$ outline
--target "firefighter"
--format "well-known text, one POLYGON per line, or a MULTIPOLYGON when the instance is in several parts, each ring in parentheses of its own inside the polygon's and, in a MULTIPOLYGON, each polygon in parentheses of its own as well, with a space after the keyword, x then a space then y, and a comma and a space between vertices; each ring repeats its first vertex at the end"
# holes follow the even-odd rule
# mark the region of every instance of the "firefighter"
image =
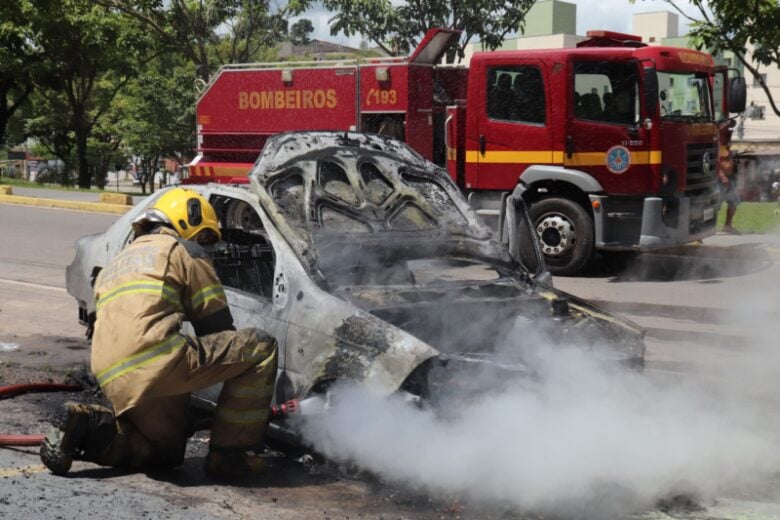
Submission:
POLYGON ((277 365, 276 342, 258 329, 235 330, 222 285, 203 246, 221 239, 215 209, 197 192, 176 187, 163 194, 153 206, 133 222, 135 239, 100 272, 95 283, 96 318, 92 348, 91 367, 101 388, 113 406, 113 411, 98 405, 68 403, 41 446, 41 460, 54 474, 67 474, 74 459, 130 469, 167 468, 182 464, 188 436, 194 433, 188 413, 190 392, 224 382, 218 401, 205 468, 208 473, 219 476, 254 474, 263 471, 263 459, 249 450, 261 446, 269 416, 277 365), (181 333, 182 322, 189 320, 197 337, 181 333))

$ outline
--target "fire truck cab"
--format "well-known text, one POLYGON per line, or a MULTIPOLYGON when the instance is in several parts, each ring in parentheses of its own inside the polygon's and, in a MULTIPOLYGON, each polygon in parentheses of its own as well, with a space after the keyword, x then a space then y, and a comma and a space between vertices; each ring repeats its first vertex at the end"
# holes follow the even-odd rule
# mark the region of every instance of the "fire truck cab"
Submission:
POLYGON ((456 31, 431 29, 415 52, 407 58, 387 58, 345 63, 272 64, 224 66, 200 99, 197 106, 199 156, 189 170, 196 177, 228 181, 246 174, 268 135, 291 130, 352 130, 377 132, 403 140, 428 159, 445 167, 479 213, 503 230, 506 199, 514 190, 526 200, 550 272, 567 275, 580 271, 597 252, 644 251, 679 245, 714 234, 718 206, 717 171, 728 144, 729 114, 744 110, 745 87, 743 78, 729 78, 727 70, 716 68, 710 54, 683 48, 647 46, 636 36, 595 30, 574 49, 520 50, 475 53, 468 68, 436 64, 460 34, 456 31))

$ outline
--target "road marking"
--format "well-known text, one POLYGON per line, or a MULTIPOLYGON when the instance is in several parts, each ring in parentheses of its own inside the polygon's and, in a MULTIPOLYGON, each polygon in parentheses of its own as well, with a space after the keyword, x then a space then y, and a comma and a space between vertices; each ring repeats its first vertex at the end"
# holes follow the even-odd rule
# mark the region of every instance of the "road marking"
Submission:
POLYGON ((50 290, 60 292, 66 292, 65 288, 49 285, 14 280, 2 278, 0 278, 0 283, 4 283, 23 286, 50 290))
POLYGON ((0 478, 5 478, 22 475, 28 475, 37 473, 41 473, 47 471, 47 468, 43 465, 32 465, 28 466, 19 468, 12 468, 0 469, 0 478))

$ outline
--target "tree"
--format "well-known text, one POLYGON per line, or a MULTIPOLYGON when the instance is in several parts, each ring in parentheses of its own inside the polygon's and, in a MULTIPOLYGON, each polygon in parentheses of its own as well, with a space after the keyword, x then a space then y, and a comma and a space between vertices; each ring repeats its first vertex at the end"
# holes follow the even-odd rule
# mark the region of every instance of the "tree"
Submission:
POLYGON ((447 56, 449 62, 454 61, 455 53, 462 59, 466 45, 474 38, 481 40, 485 47, 492 50, 500 46, 506 36, 522 28, 525 15, 536 0, 412 0, 400 3, 389 0, 324 0, 325 7, 337 14, 331 19, 331 33, 335 35, 342 31, 348 36, 360 34, 370 39, 386 52, 395 55, 407 54, 418 43, 427 30, 437 27, 456 29, 464 31, 459 46, 447 56))
POLYGON ((51 154, 63 162, 63 167, 60 173, 59 183, 63 185, 72 185, 70 174, 74 161, 74 150, 75 140, 70 125, 71 121, 68 104, 64 93, 50 93, 44 96, 40 91, 36 91, 32 96, 30 104, 33 108, 31 116, 26 119, 26 133, 36 137, 41 146, 51 154))
POLYGON ((694 18, 684 13, 675 0, 664 0, 671 6, 691 22, 691 36, 700 47, 705 47, 712 52, 731 51, 756 80, 763 89, 775 114, 780 116, 780 112, 769 88, 760 72, 760 66, 780 66, 780 4, 775 0, 689 0, 700 12, 700 18, 694 18), (752 45, 752 60, 747 55, 747 51, 752 45))
POLYGON ((120 165, 127 161, 122 149, 122 128, 127 116, 124 105, 120 100, 122 93, 120 92, 111 104, 110 108, 97 122, 92 130, 88 143, 88 160, 91 171, 91 176, 95 185, 102 189, 107 185, 107 174, 110 168, 120 165))
MULTIPOLYGON (((58 139, 71 137, 78 174, 78 186, 89 188, 92 182, 88 153, 89 138, 95 126, 109 109, 115 96, 134 75, 136 67, 145 60, 151 44, 144 33, 128 26, 120 14, 87 0, 29 0, 25 4, 29 9, 24 13, 31 25, 35 43, 42 55, 42 65, 48 72, 36 84, 37 92, 48 101, 42 108, 49 107, 58 111, 54 119, 67 116, 67 126, 41 131, 57 133, 58 139)), ((67 163, 69 158, 61 158, 67 163)))
POLYGON ((291 26, 290 31, 290 39, 294 44, 301 45, 309 44, 311 40, 309 36, 314 30, 313 24, 310 19, 302 18, 291 26))
POLYGON ((183 66, 175 66, 175 56, 164 56, 151 63, 132 81, 127 94, 121 98, 122 110, 125 117, 120 125, 122 138, 130 154, 138 158, 143 166, 144 178, 141 179, 144 192, 147 181, 153 192, 152 182, 160 158, 172 157, 183 163, 190 158, 195 139, 195 106, 197 93, 192 80, 194 76, 194 66, 190 64, 183 66))
POLYGON ((196 67, 196 73, 204 83, 208 83, 212 74, 221 64, 248 62, 264 48, 279 41, 287 34, 287 18, 300 13, 309 5, 309 0, 291 0, 275 10, 271 7, 278 4, 269 0, 98 0, 101 4, 121 11, 131 21, 145 30, 153 32, 170 50, 181 54, 196 67))
POLYGON ((37 65, 40 60, 40 50, 32 43, 30 26, 24 15, 24 2, 0 2, 0 145, 5 143, 7 126, 12 117, 28 98, 33 91, 33 78, 38 69, 37 65))

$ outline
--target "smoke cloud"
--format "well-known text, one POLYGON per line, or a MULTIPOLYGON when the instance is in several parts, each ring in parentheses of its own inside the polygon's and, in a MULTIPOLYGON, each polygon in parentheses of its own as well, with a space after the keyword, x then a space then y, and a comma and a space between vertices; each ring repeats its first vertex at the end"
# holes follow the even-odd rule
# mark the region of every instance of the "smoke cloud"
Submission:
MULTIPOLYGON (((303 418, 303 437, 315 450, 334 460, 354 464, 388 481, 435 494, 442 493, 480 504, 501 504, 512 509, 582 518, 608 518, 654 506, 659 499, 687 493, 703 503, 721 494, 765 481, 780 471, 778 406, 780 402, 777 379, 780 355, 767 346, 739 345, 749 363, 708 378, 688 378, 649 371, 639 372, 602 361, 577 346, 553 346, 547 337, 530 329, 528 323, 520 323, 505 348, 522 349, 524 362, 536 376, 507 381, 501 390, 482 395, 461 396, 421 408, 399 396, 383 397, 364 387, 344 384, 331 389, 328 412, 303 418)), ((752 311, 736 317, 766 322, 766 309, 777 309, 776 301, 759 301, 752 311)))

